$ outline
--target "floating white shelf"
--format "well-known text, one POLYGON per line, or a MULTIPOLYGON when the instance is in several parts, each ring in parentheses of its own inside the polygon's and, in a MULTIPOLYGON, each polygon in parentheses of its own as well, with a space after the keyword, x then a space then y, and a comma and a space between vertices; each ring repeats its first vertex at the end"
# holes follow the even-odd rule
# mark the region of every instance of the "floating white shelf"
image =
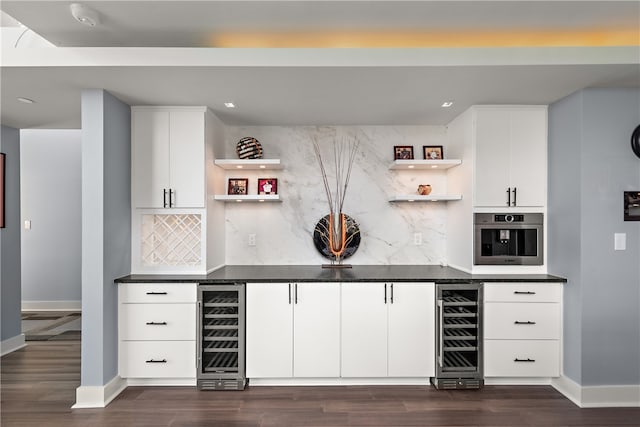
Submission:
POLYGON ((279 170, 284 168, 279 159, 215 159, 214 164, 226 170, 279 170))
POLYGON ((226 202, 248 202, 252 203, 254 202, 258 203, 265 202, 282 202, 279 195, 215 195, 214 198, 216 200, 226 202))
POLYGON ((459 159, 444 159, 442 160, 395 160, 389 167, 389 169, 396 170, 443 170, 460 165, 463 161, 459 159))
POLYGON ((430 195, 426 196, 422 195, 413 195, 410 194, 406 195, 397 195, 392 197, 388 202, 435 202, 456 201, 462 199, 462 195, 430 195))

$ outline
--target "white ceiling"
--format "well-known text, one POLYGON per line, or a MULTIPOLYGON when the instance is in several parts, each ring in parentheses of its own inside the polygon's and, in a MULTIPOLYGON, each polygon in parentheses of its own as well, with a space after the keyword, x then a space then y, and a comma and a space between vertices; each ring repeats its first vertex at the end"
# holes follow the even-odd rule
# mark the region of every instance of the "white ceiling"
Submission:
POLYGON ((462 31, 511 31, 515 29, 595 31, 610 29, 626 29, 638 32, 640 45, 640 1, 533 1, 527 2, 441 1, 83 1, 100 13, 101 24, 95 28, 84 27, 71 18, 68 1, 1 1, 0 8, 48 40, 63 48, 49 48, 49 54, 23 48, 2 50, 1 92, 2 124, 20 128, 80 127, 80 91, 89 88, 104 88, 129 105, 208 105, 225 123, 240 125, 338 125, 445 124, 470 105, 498 103, 548 104, 584 87, 640 87, 640 48, 616 49, 612 48, 406 49, 310 49, 292 50, 270 49, 154 49, 150 47, 203 47, 218 31, 281 31, 302 30, 325 31, 359 30, 462 31), (19 95, 38 101, 28 106, 15 100, 19 95), (234 101, 238 108, 228 111, 221 105, 226 101, 234 101), (446 100, 456 101, 450 110, 439 107, 446 100), (52 50, 71 60, 58 60, 52 50), (148 47, 131 51, 130 46, 148 47))

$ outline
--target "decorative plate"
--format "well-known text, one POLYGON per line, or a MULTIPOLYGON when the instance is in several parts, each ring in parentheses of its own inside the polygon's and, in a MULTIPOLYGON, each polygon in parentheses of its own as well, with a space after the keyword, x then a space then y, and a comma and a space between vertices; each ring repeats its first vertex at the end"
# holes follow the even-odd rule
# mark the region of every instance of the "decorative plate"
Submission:
POLYGON ((236 150, 239 159, 259 159, 263 157, 263 153, 262 146, 256 138, 250 137, 244 137, 237 143, 236 150))
MULTIPOLYGON (((329 237, 329 215, 326 215, 317 223, 314 230, 313 239, 316 248, 326 259, 334 260, 337 258, 330 252, 329 237)), ((346 224, 347 228, 346 233, 346 240, 347 240, 345 252, 341 258, 344 259, 348 258, 356 252, 359 246, 361 238, 359 227, 355 220, 351 217, 345 214, 346 224)))
POLYGON ((640 158, 640 125, 638 125, 633 132, 631 138, 631 146, 633 151, 636 155, 636 156, 640 158))

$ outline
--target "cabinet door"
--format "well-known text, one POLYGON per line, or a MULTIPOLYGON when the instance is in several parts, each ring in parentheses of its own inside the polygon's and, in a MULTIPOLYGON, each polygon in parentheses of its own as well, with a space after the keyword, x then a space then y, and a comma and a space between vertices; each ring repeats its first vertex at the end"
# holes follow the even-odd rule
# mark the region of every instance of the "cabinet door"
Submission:
POLYGON ((187 208, 204 208, 205 192, 205 151, 205 131, 204 114, 200 112, 177 112, 171 111, 169 128, 170 142, 169 172, 172 195, 172 207, 187 208))
POLYGON ((248 378, 287 378, 292 376, 293 358, 293 313, 290 287, 289 283, 247 283, 246 288, 246 374, 248 378))
POLYGON ((435 285, 431 283, 394 283, 392 291, 393 299, 388 306, 389 310, 388 325, 388 376, 393 377, 426 377, 435 376, 435 285))
POLYGON ((342 377, 387 377, 387 305, 385 301, 385 283, 342 283, 342 377))
POLYGON ((325 377, 332 377, 336 378, 340 376, 340 283, 300 283, 295 285, 294 302, 294 344, 293 373, 294 377, 318 378, 325 377))
POLYGON ((517 109, 511 112, 510 121, 511 148, 510 153, 510 187, 517 190, 516 206, 546 206, 547 181, 547 111, 544 107, 535 108, 517 109))
POLYGON ((164 191, 170 189, 169 176, 169 113, 156 111, 134 111, 132 115, 132 173, 134 208, 164 208, 164 191))
POLYGON ((509 187, 510 153, 509 111, 505 109, 478 109, 476 113, 475 126, 475 161, 474 174, 475 178, 474 193, 474 206, 499 207, 507 207, 507 191, 509 187))

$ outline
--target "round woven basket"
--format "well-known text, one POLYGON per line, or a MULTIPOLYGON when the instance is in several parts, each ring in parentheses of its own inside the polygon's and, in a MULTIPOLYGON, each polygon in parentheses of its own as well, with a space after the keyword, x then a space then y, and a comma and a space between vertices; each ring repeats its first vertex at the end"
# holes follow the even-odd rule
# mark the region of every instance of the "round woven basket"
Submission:
POLYGON ((263 152, 262 147, 258 140, 252 137, 244 137, 237 143, 236 150, 237 154, 240 159, 259 159, 263 157, 263 152))

